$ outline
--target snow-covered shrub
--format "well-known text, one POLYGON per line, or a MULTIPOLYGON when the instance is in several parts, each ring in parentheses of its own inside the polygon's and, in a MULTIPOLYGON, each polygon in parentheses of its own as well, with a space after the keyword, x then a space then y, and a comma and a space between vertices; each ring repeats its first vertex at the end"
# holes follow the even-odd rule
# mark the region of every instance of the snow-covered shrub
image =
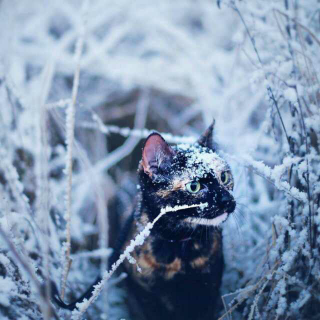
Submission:
MULTIPOLYGON (((80 294, 105 268, 115 236, 116 215, 130 205, 135 192, 135 171, 141 155, 141 140, 153 129, 173 134, 165 138, 170 142, 191 141, 216 118, 216 138, 224 155, 232 165, 236 178, 235 194, 238 205, 236 212, 224 225, 224 245, 226 264, 222 291, 225 310, 221 312, 221 318, 250 319, 319 319, 319 289, 320 174, 320 94, 319 90, 320 52, 319 2, 315 0, 252 1, 166 0, 155 2, 146 0, 40 1, 1 0, 0 5, 0 248, 0 319, 50 319, 50 314, 68 319, 71 313, 60 311, 48 302, 42 281, 48 277, 64 288, 66 301, 80 294)), ((125 291, 115 286, 122 278, 112 280, 109 287, 87 311, 86 319, 128 318, 124 305, 125 291)))
MULTIPOLYGON (((243 34, 252 48, 247 54, 255 68, 252 74, 252 85, 264 88, 266 97, 262 103, 269 105, 264 111, 259 140, 250 153, 236 158, 247 168, 263 177, 264 181, 256 176, 249 175, 249 185, 247 196, 251 198, 251 204, 246 216, 252 223, 244 222, 242 232, 252 235, 245 238, 245 246, 235 244, 239 258, 247 262, 241 266, 244 284, 242 290, 231 296, 233 298, 231 310, 237 306, 245 318, 282 319, 317 319, 320 313, 319 304, 320 293, 319 280, 319 180, 319 169, 320 90, 318 77, 320 44, 318 36, 320 29, 318 12, 320 4, 316 1, 304 2, 295 1, 272 2, 268 4, 257 1, 251 4, 228 2, 229 6, 237 13, 245 30, 243 34)), ((257 104, 255 113, 261 112, 262 106, 257 104)))

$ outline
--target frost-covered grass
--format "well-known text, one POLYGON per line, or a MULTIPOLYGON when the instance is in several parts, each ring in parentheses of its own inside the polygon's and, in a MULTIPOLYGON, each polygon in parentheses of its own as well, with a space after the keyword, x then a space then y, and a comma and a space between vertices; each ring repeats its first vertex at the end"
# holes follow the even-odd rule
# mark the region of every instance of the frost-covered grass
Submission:
MULTIPOLYGON (((134 195, 136 170, 141 154, 141 140, 154 129, 169 134, 164 138, 171 143, 190 143, 216 118, 216 139, 222 149, 219 153, 231 164, 235 178, 235 195, 238 205, 236 212, 224 225, 224 247, 226 263, 222 292, 225 309, 221 311, 221 319, 318 319, 320 315, 319 254, 320 208, 320 91, 319 86, 320 58, 320 8, 317 0, 219 1, 221 9, 213 0, 150 1, 146 0, 40 1, 2 0, 0 4, 0 192, 0 285, 0 319, 48 319, 53 316, 68 319, 72 315, 51 305, 41 285, 48 276, 63 288, 66 283, 65 300, 69 301, 80 293, 100 274, 106 272, 106 261, 115 236, 116 216, 128 209, 134 195)), ((121 278, 111 279, 108 293, 105 285, 99 297, 84 314, 87 319, 116 319, 128 317, 124 304, 125 292, 115 285, 121 278)))

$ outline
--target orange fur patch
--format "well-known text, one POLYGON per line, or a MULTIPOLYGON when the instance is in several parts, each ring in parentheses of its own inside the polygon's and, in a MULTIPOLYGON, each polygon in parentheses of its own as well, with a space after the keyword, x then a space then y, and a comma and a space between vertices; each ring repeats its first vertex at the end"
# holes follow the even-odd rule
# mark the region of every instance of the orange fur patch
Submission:
POLYGON ((216 252, 220 251, 221 247, 221 243, 222 241, 221 236, 217 236, 219 237, 215 237, 213 241, 214 241, 213 244, 212 251, 211 249, 211 254, 215 254, 216 252))
POLYGON ((139 257, 138 261, 137 261, 142 270, 142 274, 145 275, 149 275, 157 269, 160 268, 160 264, 156 262, 155 258, 152 255, 148 254, 144 254, 139 257))
POLYGON ((183 180, 175 179, 172 184, 172 190, 175 191, 182 189, 185 189, 185 185, 190 181, 188 180, 183 180))
POLYGON ((156 193, 157 196, 164 198, 168 197, 172 192, 177 191, 183 189, 184 191, 186 183, 190 182, 188 181, 190 180, 182 180, 174 179, 172 185, 170 189, 160 190, 157 192, 156 193))
POLYGON ((175 275, 176 274, 181 271, 182 263, 181 264, 181 259, 175 258, 175 260, 171 263, 167 265, 166 266, 165 278, 168 279, 172 279, 175 275))
POLYGON ((156 192, 156 195, 160 197, 165 198, 169 196, 172 192, 172 190, 160 190, 156 192))
POLYGON ((195 259, 190 263, 193 268, 203 268, 208 263, 209 259, 210 258, 205 256, 201 256, 195 259))

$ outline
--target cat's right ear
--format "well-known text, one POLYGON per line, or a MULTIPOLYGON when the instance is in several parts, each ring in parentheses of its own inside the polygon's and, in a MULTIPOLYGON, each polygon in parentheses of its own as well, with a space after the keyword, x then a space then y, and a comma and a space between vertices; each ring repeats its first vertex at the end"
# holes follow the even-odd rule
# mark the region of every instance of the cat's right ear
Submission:
POLYGON ((159 133, 153 132, 155 133, 150 134, 146 140, 143 148, 141 164, 145 173, 151 178, 160 174, 164 169, 169 168, 173 158, 175 154, 175 152, 167 143, 159 133))
POLYGON ((216 150, 213 139, 213 133, 215 124, 215 120, 214 119, 212 123, 209 127, 200 137, 197 142, 200 145, 204 147, 206 147, 214 151, 216 150))

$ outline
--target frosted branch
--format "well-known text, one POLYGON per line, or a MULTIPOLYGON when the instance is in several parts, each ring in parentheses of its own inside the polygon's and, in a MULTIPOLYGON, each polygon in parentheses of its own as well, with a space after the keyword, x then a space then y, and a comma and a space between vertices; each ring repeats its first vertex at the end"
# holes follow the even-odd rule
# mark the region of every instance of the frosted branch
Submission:
POLYGON ((61 100, 54 102, 45 104, 45 106, 47 109, 62 108, 69 106, 70 106, 71 102, 72 104, 72 99, 61 99, 61 100))
MULTIPOLYGON (((124 137, 128 137, 132 136, 141 139, 147 138, 155 130, 141 129, 133 129, 126 127, 120 127, 113 125, 107 125, 103 124, 102 120, 99 118, 97 114, 93 114, 93 120, 97 123, 92 123, 88 122, 80 124, 82 127, 92 129, 97 129, 101 132, 105 134, 115 133, 120 135, 124 137)), ((179 143, 188 143, 192 144, 196 141, 196 137, 181 136, 173 135, 169 133, 161 133, 161 134, 167 142, 176 144, 179 143)))
MULTIPOLYGON (((222 153, 227 157, 239 163, 248 168, 252 169, 259 175, 263 177, 269 181, 274 184, 277 189, 285 192, 289 196, 299 201, 306 203, 307 201, 307 193, 300 191, 295 187, 291 186, 287 181, 280 180, 284 170, 288 167, 288 164, 279 166, 274 168, 272 168, 266 165, 261 161, 254 160, 251 156, 247 154, 236 157, 226 153, 222 153)), ((298 162, 299 158, 295 158, 292 163, 298 162)))
MULTIPOLYGON (((65 257, 62 279, 61 292, 61 296, 63 300, 69 270, 71 265, 70 253, 71 251, 71 217, 72 195, 72 164, 74 136, 75 112, 75 108, 79 85, 80 69, 81 54, 82 54, 84 39, 84 25, 83 25, 77 42, 75 51, 76 69, 74 73, 72 93, 72 98, 70 103, 69 103, 66 115, 66 143, 67 147, 66 166, 67 183, 66 198, 66 210, 65 214, 66 226, 66 241, 63 246, 65 257)), ((82 9, 84 12, 85 1, 82 9)))
POLYGON ((164 208, 162 208, 159 214, 153 221, 148 223, 142 231, 136 236, 134 240, 131 240, 130 244, 126 247, 125 251, 121 254, 118 260, 112 265, 111 270, 105 272, 101 281, 96 285, 94 290, 90 299, 83 302, 77 304, 77 310, 72 311, 72 320, 79 320, 83 315, 89 307, 98 297, 106 283, 118 268, 122 264, 126 258, 129 259, 131 258, 131 254, 136 246, 141 246, 149 235, 156 222, 164 215, 169 212, 173 212, 197 207, 204 208, 209 204, 204 203, 200 204, 190 205, 191 206, 186 205, 171 207, 168 206, 164 208))
MULTIPOLYGON (((129 136, 129 137, 124 144, 109 154, 106 158, 101 160, 95 165, 94 170, 98 173, 107 170, 126 156, 131 153, 139 141, 138 137, 133 136, 129 136)), ((142 129, 145 125, 147 114, 147 110, 149 106, 150 99, 149 92, 145 91, 142 95, 137 105, 137 109, 136 113, 134 127, 135 125, 136 130, 142 129)))

